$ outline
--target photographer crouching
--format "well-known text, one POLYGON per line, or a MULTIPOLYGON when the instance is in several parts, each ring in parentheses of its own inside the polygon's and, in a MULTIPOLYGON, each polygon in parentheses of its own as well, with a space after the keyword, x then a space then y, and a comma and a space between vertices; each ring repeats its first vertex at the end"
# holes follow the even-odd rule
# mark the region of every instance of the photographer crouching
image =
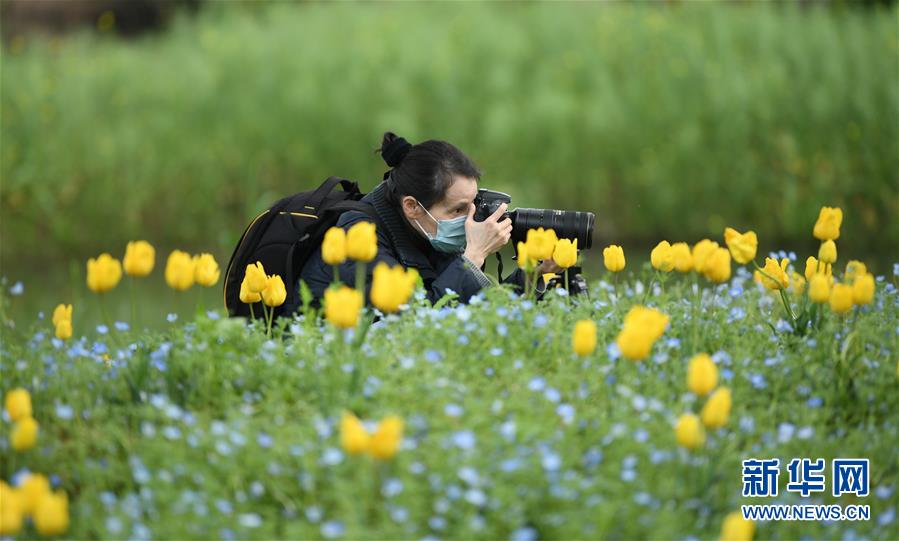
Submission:
MULTIPOLYGON (((481 172, 461 150, 446 141, 430 140, 414 145, 388 131, 383 137, 380 153, 390 169, 384 176, 384 181, 359 201, 372 206, 376 215, 377 257, 367 265, 365 300, 369 299, 374 266, 382 261, 392 266, 400 264, 407 268, 415 268, 421 277, 429 300, 434 303, 449 292, 457 294, 460 302, 467 303, 471 297, 483 288, 494 283, 483 271, 488 257, 511 241, 523 240, 528 228, 541 227, 573 232, 572 238, 579 238, 579 247, 588 248, 592 239, 593 214, 539 209, 518 209, 510 213, 506 211, 511 200, 506 194, 477 189, 481 172)), ((334 278, 333 268, 323 261, 321 247, 317 247, 303 266, 300 277, 306 283, 317 303, 321 301, 325 291, 334 278)), ((336 225, 345 229, 360 221, 373 221, 368 213, 350 209, 341 214, 336 225)), ((524 290, 526 274, 519 268, 503 279, 500 259, 500 283, 512 284, 519 293, 524 290)), ((339 266, 339 279, 345 283, 355 283, 355 263, 348 261, 339 266)), ((551 258, 538 262, 537 275, 560 272, 561 268, 551 258)), ((574 273, 569 277, 569 289, 585 288, 580 274, 574 273)), ((547 282, 538 279, 536 292, 539 297, 546 289, 547 282)))

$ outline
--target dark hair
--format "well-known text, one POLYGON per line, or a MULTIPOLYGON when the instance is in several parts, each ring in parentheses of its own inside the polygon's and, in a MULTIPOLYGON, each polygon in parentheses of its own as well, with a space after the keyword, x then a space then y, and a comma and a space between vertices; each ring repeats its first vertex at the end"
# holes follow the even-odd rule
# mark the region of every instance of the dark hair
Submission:
POLYGON ((405 139, 392 132, 384 132, 381 148, 374 152, 380 152, 386 163, 393 167, 386 177, 389 199, 399 206, 403 197, 407 195, 414 196, 424 207, 429 207, 444 197, 456 175, 479 179, 482 173, 469 157, 454 145, 442 140, 428 140, 411 146, 405 139))

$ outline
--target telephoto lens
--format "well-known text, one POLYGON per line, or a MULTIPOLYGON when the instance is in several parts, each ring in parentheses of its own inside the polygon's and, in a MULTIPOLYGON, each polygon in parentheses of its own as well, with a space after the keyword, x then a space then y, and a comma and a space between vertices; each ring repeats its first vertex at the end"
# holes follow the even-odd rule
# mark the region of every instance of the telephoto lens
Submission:
MULTIPOLYGON (((512 211, 507 211, 504 216, 511 219, 513 227, 511 240, 515 243, 526 240, 527 230, 536 228, 553 229, 558 238, 577 239, 578 249, 587 249, 591 247, 595 216, 592 212, 555 210, 551 209, 518 208, 512 211)), ((474 202, 476 207, 474 221, 483 221, 499 208, 502 203, 511 203, 511 198, 508 194, 480 188, 474 202)))
POLYGON ((558 238, 577 239, 577 249, 589 249, 592 245, 592 235, 594 227, 595 216, 593 212, 577 211, 570 211, 547 209, 519 208, 509 213, 513 223, 512 242, 526 241, 527 230, 536 228, 553 229, 558 238))

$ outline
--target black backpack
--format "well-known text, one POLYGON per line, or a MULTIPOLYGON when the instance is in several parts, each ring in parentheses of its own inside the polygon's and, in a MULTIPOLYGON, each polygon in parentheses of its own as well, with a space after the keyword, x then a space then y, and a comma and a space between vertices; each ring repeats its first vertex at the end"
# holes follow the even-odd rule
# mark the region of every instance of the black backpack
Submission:
MULTIPOLYGON (((268 209, 260 214, 247 226, 230 259, 225 276, 223 289, 225 307, 230 317, 250 317, 250 306, 240 301, 239 293, 247 265, 260 261, 268 275, 279 274, 285 284, 287 296, 283 305, 275 308, 274 317, 292 314, 302 305, 297 289, 299 276, 306 261, 319 246, 326 231, 336 223, 341 213, 348 210, 357 210, 367 213, 379 228, 381 223, 372 206, 359 201, 365 194, 360 191, 357 182, 332 176, 327 179, 316 190, 297 193, 279 200, 268 209), (339 183, 342 190, 334 190, 339 183)), ((262 304, 258 303, 254 308, 255 316, 260 318, 262 304)))

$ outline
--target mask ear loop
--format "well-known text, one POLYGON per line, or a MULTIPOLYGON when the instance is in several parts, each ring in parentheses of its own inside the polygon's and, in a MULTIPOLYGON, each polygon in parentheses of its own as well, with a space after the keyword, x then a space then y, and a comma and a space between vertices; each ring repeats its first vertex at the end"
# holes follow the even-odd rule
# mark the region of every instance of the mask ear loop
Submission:
MULTIPOLYGON (((431 235, 423 228, 418 220, 413 220, 416 224, 423 233, 429 240, 435 238, 431 235)), ((435 221, 439 229, 439 221, 434 218, 424 206, 417 199, 416 201, 428 215, 430 217, 435 221)))

